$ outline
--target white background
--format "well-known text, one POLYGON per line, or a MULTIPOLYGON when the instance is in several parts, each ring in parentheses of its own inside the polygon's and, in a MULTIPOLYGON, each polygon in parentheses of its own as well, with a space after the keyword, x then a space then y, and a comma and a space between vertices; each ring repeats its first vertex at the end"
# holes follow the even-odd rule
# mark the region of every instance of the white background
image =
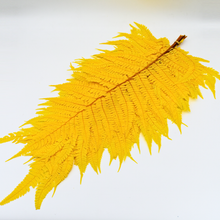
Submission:
MULTIPOLYGON (((192 54, 212 61, 208 65, 220 71, 220 0, 187 0, 183 1, 167 0, 96 0, 64 1, 0 0, 0 137, 18 130, 19 126, 29 119, 35 116, 35 110, 38 104, 42 102, 39 98, 57 96, 49 85, 59 84, 70 78, 69 63, 81 57, 88 58, 99 51, 94 48, 107 48, 98 44, 112 39, 119 32, 130 32, 130 25, 135 21, 148 27, 156 37, 167 37, 172 44, 181 33, 188 36, 181 47, 192 54)), ((112 165, 108 167, 109 157, 108 152, 104 153, 101 167, 103 172, 98 176, 89 166, 84 176, 82 185, 79 184, 80 177, 78 167, 74 167, 67 179, 59 185, 54 197, 51 198, 52 193, 48 194, 42 205, 41 210, 36 211, 34 205, 34 189, 19 199, 0 207, 0 219, 74 219, 79 220, 88 219, 101 220, 128 219, 171 220, 220 219, 220 90, 220 82, 216 82, 216 101, 209 90, 201 89, 205 100, 199 99, 190 102, 191 113, 183 113, 183 121, 188 127, 183 126, 181 135, 177 127, 169 122, 169 135, 172 141, 163 138, 161 152, 157 154, 157 147, 153 145, 153 156, 149 155, 145 141, 141 140, 141 155, 135 146, 131 153, 138 165, 128 159, 118 173, 118 161, 113 161, 112 165)), ((0 146, 0 201, 9 194, 25 176, 28 172, 28 165, 22 165, 28 158, 21 157, 6 163, 4 162, 21 149, 22 145, 7 143, 0 146)))

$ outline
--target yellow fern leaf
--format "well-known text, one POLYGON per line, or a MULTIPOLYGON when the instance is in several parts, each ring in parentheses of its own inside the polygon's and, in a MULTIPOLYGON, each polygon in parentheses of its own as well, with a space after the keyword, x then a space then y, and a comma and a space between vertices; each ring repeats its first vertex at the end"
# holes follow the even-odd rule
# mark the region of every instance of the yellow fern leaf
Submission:
POLYGON ((56 188, 61 181, 65 179, 72 168, 73 164, 79 167, 82 178, 89 163, 98 174, 104 149, 108 149, 110 156, 110 164, 113 159, 119 158, 120 164, 128 157, 132 158, 130 151, 135 143, 139 146, 139 136, 141 132, 147 143, 150 153, 153 140, 157 144, 160 150, 162 135, 169 138, 167 121, 168 119, 175 123, 181 132, 182 111, 190 111, 189 104, 189 98, 202 97, 199 87, 209 88, 215 97, 215 80, 220 78, 219 73, 213 69, 204 66, 199 62, 207 62, 206 60, 192 56, 177 46, 185 39, 186 35, 180 36, 171 46, 166 38, 156 39, 145 26, 135 23, 136 27, 132 26, 131 33, 121 33, 116 37, 123 37, 123 39, 107 42, 108 45, 114 45, 115 49, 111 51, 103 50, 89 59, 82 59, 77 61, 78 66, 76 69, 71 63, 70 67, 73 72, 72 78, 65 83, 55 86, 55 90, 59 92, 59 96, 54 98, 48 98, 45 103, 41 104, 42 108, 38 110, 37 116, 23 125, 29 125, 28 129, 24 127, 19 131, 11 134, 0 139, 0 143, 11 141, 25 144, 24 148, 10 159, 20 156, 31 156, 30 172, 13 192, 2 201, 0 205, 3 205, 22 196, 29 191, 31 186, 36 189, 35 207, 39 209, 43 200, 51 190, 56 188))

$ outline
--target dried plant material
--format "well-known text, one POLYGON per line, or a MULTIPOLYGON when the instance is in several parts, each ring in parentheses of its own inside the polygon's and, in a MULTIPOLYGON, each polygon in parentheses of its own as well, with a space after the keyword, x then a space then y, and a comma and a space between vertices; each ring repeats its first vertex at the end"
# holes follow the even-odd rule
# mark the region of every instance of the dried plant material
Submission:
POLYGON ((31 156, 30 171, 21 183, 16 187, 14 191, 3 200, 0 205, 8 203, 26 194, 31 187, 36 188, 35 207, 40 210, 42 201, 51 190, 56 188, 67 176, 74 165, 79 167, 82 178, 89 163, 96 172, 100 172, 100 163, 104 149, 108 149, 111 163, 113 159, 119 159, 120 165, 128 157, 132 158, 130 152, 135 143, 139 146, 139 136, 142 132, 151 154, 152 140, 161 148, 161 135, 168 137, 168 131, 167 118, 175 123, 181 132, 182 116, 182 111, 190 111, 189 104, 189 98, 195 99, 199 96, 202 97, 199 87, 209 88, 215 97, 215 80, 220 78, 219 73, 213 69, 202 65, 200 62, 209 62, 206 60, 192 56, 177 46, 187 37, 182 34, 171 46, 166 38, 156 39, 145 26, 135 23, 136 27, 131 26, 131 33, 121 33, 116 37, 125 37, 121 39, 107 42, 108 45, 114 45, 115 49, 111 51, 105 50, 89 59, 77 60, 78 68, 71 66, 73 73, 72 78, 65 83, 55 86, 55 91, 59 91, 59 97, 48 98, 39 110, 36 117, 23 124, 30 126, 21 128, 18 132, 12 133, 0 139, 0 143, 11 141, 25 145, 23 149, 10 159, 21 156, 31 156))

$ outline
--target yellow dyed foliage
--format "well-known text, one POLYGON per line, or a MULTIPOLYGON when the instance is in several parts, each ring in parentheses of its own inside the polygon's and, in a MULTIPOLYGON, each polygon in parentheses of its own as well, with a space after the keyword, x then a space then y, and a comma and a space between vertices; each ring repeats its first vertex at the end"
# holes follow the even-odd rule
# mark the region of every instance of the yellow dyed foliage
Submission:
POLYGON ((54 98, 48 98, 39 110, 36 117, 26 122, 27 128, 23 127, 18 132, 12 133, 0 139, 0 143, 11 141, 24 144, 24 148, 10 159, 20 156, 31 156, 30 171, 21 183, 0 204, 4 205, 26 194, 31 187, 36 188, 35 207, 40 210, 42 201, 51 190, 55 190, 59 183, 65 179, 74 165, 78 166, 82 177, 89 163, 98 174, 103 151, 107 149, 110 155, 110 161, 119 158, 120 164, 128 157, 132 158, 130 152, 135 143, 139 146, 139 136, 142 132, 151 153, 152 140, 161 148, 161 135, 168 137, 168 119, 175 123, 181 131, 182 120, 181 116, 183 111, 189 111, 189 98, 195 99, 199 96, 202 97, 199 87, 209 88, 215 97, 215 80, 220 78, 219 73, 213 69, 202 65, 200 62, 209 62, 206 60, 192 56, 177 46, 187 37, 181 35, 171 46, 167 38, 156 39, 145 26, 135 23, 136 27, 132 26, 131 33, 121 33, 116 37, 123 37, 118 40, 106 42, 110 45, 114 45, 115 49, 111 51, 103 50, 89 59, 77 60, 78 68, 71 66, 73 73, 72 78, 65 83, 55 86, 55 90, 59 92, 59 96, 54 98))

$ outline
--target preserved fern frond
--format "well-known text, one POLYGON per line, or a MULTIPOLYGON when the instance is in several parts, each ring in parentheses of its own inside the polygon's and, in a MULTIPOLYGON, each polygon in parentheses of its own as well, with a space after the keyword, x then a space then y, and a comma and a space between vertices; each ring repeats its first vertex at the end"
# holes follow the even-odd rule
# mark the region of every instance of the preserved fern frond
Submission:
POLYGON ((177 46, 187 37, 182 34, 171 46, 166 38, 156 39, 145 26, 135 23, 136 27, 132 26, 131 33, 121 33, 116 37, 123 37, 123 39, 107 42, 108 45, 114 45, 115 49, 111 51, 103 50, 89 59, 82 59, 77 61, 78 67, 70 66, 73 73, 72 78, 65 83, 55 86, 55 90, 59 92, 59 97, 48 98, 39 110, 36 117, 26 122, 27 128, 23 127, 20 131, 10 134, 0 139, 0 143, 11 141, 24 144, 24 148, 10 159, 20 156, 31 156, 30 171, 21 183, 0 204, 3 205, 18 198, 28 192, 31 186, 36 189, 35 207, 39 209, 44 198, 54 187, 54 191, 59 183, 65 179, 72 168, 73 164, 79 167, 82 178, 89 163, 98 174, 104 149, 108 149, 110 156, 110 162, 118 157, 120 164, 128 157, 132 158, 130 151, 134 144, 138 145, 140 132, 142 133, 147 143, 150 153, 153 140, 161 148, 161 135, 168 137, 168 119, 175 123, 181 131, 182 117, 182 112, 189 111, 189 98, 195 99, 199 96, 202 97, 199 87, 209 88, 215 97, 215 80, 220 78, 219 73, 213 69, 202 65, 200 62, 209 62, 206 60, 192 56, 177 46))

